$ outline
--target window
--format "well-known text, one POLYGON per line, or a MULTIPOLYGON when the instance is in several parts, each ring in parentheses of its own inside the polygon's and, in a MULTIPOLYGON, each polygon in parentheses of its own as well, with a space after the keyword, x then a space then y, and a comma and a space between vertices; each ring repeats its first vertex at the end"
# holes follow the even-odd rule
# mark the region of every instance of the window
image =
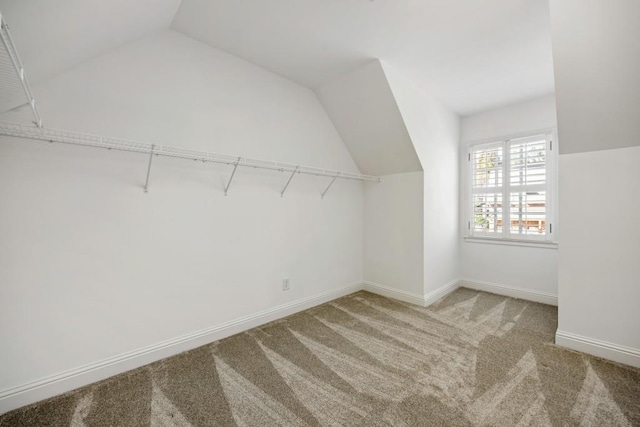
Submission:
POLYGON ((542 134, 499 141, 470 145, 468 156, 468 172, 469 204, 467 227, 469 237, 491 238, 509 240, 546 241, 551 243, 553 237, 555 157, 552 132, 542 134))

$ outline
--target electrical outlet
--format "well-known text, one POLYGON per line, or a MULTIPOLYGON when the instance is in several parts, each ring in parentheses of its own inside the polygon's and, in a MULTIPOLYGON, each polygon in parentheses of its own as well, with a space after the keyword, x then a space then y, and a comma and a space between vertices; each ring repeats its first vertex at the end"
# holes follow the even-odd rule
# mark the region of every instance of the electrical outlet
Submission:
POLYGON ((283 278, 282 283, 282 290, 284 291, 288 291, 290 287, 289 278, 283 278))

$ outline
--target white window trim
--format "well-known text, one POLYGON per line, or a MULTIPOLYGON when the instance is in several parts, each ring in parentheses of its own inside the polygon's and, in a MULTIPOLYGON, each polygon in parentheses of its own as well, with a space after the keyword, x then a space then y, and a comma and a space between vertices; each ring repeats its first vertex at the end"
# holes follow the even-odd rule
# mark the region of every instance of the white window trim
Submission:
POLYGON ((465 242, 471 243, 490 244, 516 246, 532 247, 548 249, 557 249, 559 244, 556 242, 551 241, 529 240, 508 239, 496 238, 472 237, 464 237, 465 242))
MULTIPOLYGON (((483 243, 538 247, 556 249, 558 245, 559 228, 557 218, 558 194, 557 190, 558 143, 556 128, 547 128, 533 131, 496 137, 470 143, 466 145, 464 174, 465 196, 464 228, 463 232, 464 240, 470 243, 483 243), (506 144, 509 140, 538 136, 546 134, 547 142, 546 146, 547 174, 546 186, 547 198, 547 212, 546 219, 550 231, 543 236, 537 236, 510 238, 508 227, 503 227, 503 232, 498 237, 493 233, 485 235, 472 232, 471 224, 473 220, 472 169, 470 161, 471 151, 474 146, 498 143, 506 144)), ((505 175, 503 183, 503 194, 509 195, 509 182, 505 175)))

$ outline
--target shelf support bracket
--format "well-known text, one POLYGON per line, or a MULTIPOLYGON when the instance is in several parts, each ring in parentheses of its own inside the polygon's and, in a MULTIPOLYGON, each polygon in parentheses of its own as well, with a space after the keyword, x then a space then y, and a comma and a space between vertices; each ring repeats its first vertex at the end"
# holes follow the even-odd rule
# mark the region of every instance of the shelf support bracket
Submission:
POLYGON ((322 200, 323 199, 325 195, 334 183, 336 180, 341 174, 339 171, 332 179, 328 185, 322 193, 321 196, 322 200))
POLYGON ((290 183, 295 174, 298 172, 299 166, 299 164, 293 171, 288 180, 285 186, 281 192, 281 198, 282 198, 290 183))
POLYGON ((152 162, 153 157, 154 153, 155 145, 152 145, 148 164, 147 174, 145 182, 144 191, 146 194, 148 191, 148 187, 152 162))
POLYGON ((31 104, 30 102, 26 102, 26 103, 13 107, 6 109, 0 111, 0 114, 2 114, 18 110, 21 108, 28 106, 32 105, 31 104))
POLYGON ((28 101, 27 103, 31 108, 35 120, 33 122, 37 127, 42 128, 42 121, 36 107, 32 92, 31 87, 27 79, 21 62, 18 56, 13 40, 9 31, 9 27, 5 21, 1 13, 0 15, 0 41, 3 46, 20 81, 25 95, 28 101))
POLYGON ((235 174, 240 161, 241 161, 241 157, 238 157, 237 161, 235 162, 234 167, 228 182, 225 187, 224 194, 226 197, 228 193, 228 190, 230 186, 235 174))

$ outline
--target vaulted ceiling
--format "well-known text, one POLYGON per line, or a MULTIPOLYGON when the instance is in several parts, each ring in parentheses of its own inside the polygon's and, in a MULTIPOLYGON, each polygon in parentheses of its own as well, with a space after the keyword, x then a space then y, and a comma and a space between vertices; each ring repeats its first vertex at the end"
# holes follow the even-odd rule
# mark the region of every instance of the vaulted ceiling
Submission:
POLYGON ((171 28, 215 47, 220 48, 313 89, 317 89, 340 76, 379 58, 399 69, 408 77, 427 88, 458 114, 463 115, 553 92, 554 88, 547 0, 189 0, 0 0, 0 11, 6 16, 32 82, 45 79, 157 30, 171 28))
POLYGON ((44 80, 137 39, 145 36, 154 31, 169 28, 181 2, 179 0, 0 0, 0 11, 9 25, 11 33, 31 82, 44 80))
POLYGON ((548 0, 232 0, 184 0, 171 27, 190 36, 244 58, 311 88, 317 88, 346 72, 353 70, 378 57, 437 94, 451 109, 462 115, 550 93, 554 90, 548 0))

